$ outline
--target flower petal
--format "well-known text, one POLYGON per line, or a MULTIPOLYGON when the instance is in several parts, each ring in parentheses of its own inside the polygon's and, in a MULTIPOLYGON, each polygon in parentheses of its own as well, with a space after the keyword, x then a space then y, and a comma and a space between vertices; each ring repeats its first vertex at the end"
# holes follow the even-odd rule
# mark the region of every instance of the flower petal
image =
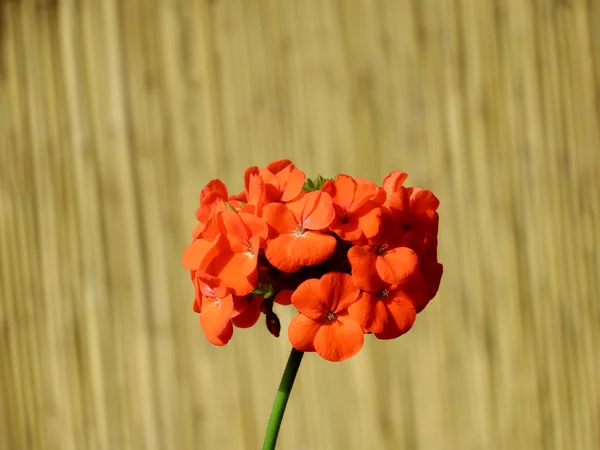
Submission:
POLYGON ((291 304, 291 297, 294 292, 294 290, 280 290, 276 295, 273 300, 276 303, 286 306, 291 304))
POLYGON ((377 197, 378 193, 380 192, 380 188, 376 186, 365 184, 357 185, 357 186, 353 201, 351 206, 351 210, 355 211, 360 208, 368 201, 377 197))
POLYGON ((200 322, 203 330, 208 339, 209 336, 216 337, 221 336, 230 323, 230 318, 233 311, 233 300, 231 295, 226 296, 226 297, 219 299, 203 297, 202 306, 202 311, 200 315, 200 322))
POLYGON ((199 270, 194 273, 196 282, 197 282, 199 291, 202 296, 209 297, 219 297, 219 298, 227 296, 228 292, 226 284, 220 279, 203 271, 199 270))
POLYGON ((337 244, 336 240, 333 236, 311 231, 307 231, 300 235, 294 233, 282 234, 275 238, 268 241, 266 245, 265 254, 270 263, 278 269, 287 273, 291 273, 296 271, 305 266, 310 266, 318 264, 328 259, 334 252, 337 244))
POLYGON ((258 320, 261 314, 260 307, 262 301, 262 297, 252 295, 249 303, 247 308, 237 316, 232 317, 231 321, 236 327, 241 328, 248 328, 254 325, 258 320))
POLYGON ((238 316, 244 312, 247 308, 248 308, 249 304, 247 297, 249 296, 233 296, 233 308, 230 319, 231 318, 232 319, 238 316))
POLYGON ((329 361, 336 362, 345 360, 357 354, 363 346, 364 340, 364 335, 362 327, 346 314, 339 314, 336 320, 320 327, 317 332, 314 338, 314 347, 317 353, 323 358, 329 361))
POLYGON ((381 333, 374 333, 377 338, 382 340, 395 339, 411 329, 414 323, 416 316, 416 312, 414 306, 405 297, 399 301, 394 300, 386 303, 389 315, 384 328, 381 333))
POLYGON ((331 272, 322 276, 319 283, 319 288, 322 296, 324 296, 327 303, 328 310, 338 313, 346 309, 357 300, 360 291, 353 283, 352 276, 348 274, 339 272, 331 272))
POLYGON ((218 251, 216 248, 219 239, 215 239, 212 243, 204 239, 198 239, 194 241, 186 248, 182 257, 182 265, 189 270, 197 270, 204 266, 216 255, 218 251))
POLYGON ((227 188, 223 182, 218 179, 214 179, 209 182, 202 190, 200 194, 200 199, 201 203, 206 197, 209 193, 216 191, 223 199, 228 199, 228 193, 227 188))
POLYGON ((222 332, 218 335, 211 335, 204 332, 205 336, 208 341, 214 345, 219 346, 223 346, 227 344, 231 338, 233 334, 233 327, 231 322, 228 322, 222 332))
POLYGON ((317 191, 306 194, 306 207, 304 211, 302 225, 304 229, 318 231, 327 229, 335 217, 335 213, 331 197, 328 193, 317 191))
POLYGON ((299 314, 292 319, 288 328, 288 337, 293 347, 297 350, 305 352, 311 352, 315 351, 314 342, 315 337, 321 327, 321 324, 301 314, 299 314))
POLYGON ((293 200, 299 195, 305 182, 306 176, 303 172, 296 168, 294 168, 291 172, 285 183, 285 187, 280 201, 287 202, 293 200))
POLYGON ((383 183, 383 187, 388 196, 395 192, 399 190, 408 176, 408 174, 400 171, 394 171, 384 178, 383 183))
POLYGON ((219 213, 217 217, 219 228, 221 233, 228 242, 233 252, 242 252, 247 245, 249 238, 249 234, 240 216, 235 211, 227 210, 219 213))
POLYGON ((276 175, 280 172, 284 170, 286 168, 293 165, 292 161, 288 159, 282 159, 271 162, 265 168, 276 175))
POLYGON ((375 237, 380 232, 381 226, 381 215, 382 213, 381 208, 374 207, 374 203, 369 201, 362 206, 355 214, 358 218, 358 226, 363 235, 368 239, 375 237))
POLYGON ((332 195, 333 202, 339 205, 346 210, 349 211, 353 202, 355 196, 355 192, 357 188, 357 184, 352 177, 347 175, 341 174, 334 181, 334 189, 335 194, 332 195))
POLYGON ((293 213, 286 205, 279 203, 272 203, 265 205, 262 211, 262 219, 271 227, 273 236, 277 236, 278 234, 291 233, 298 227, 298 222, 293 213))
POLYGON ((296 289, 291 296, 291 302, 298 311, 304 315, 314 320, 319 320, 323 318, 330 309, 330 308, 327 302, 327 293, 322 291, 320 281, 319 279, 308 279, 301 283, 296 289))
POLYGON ((330 230, 337 234, 342 239, 351 242, 360 239, 363 235, 361 228, 360 230, 359 216, 355 214, 346 215, 346 212, 337 212, 337 215, 329 226, 330 230))
POLYGON ((264 192, 265 200, 270 203, 271 202, 279 201, 281 197, 281 193, 279 187, 279 182, 277 178, 270 170, 266 169, 259 169, 259 174, 263 181, 264 187, 264 192))
POLYGON ((376 292, 380 290, 382 282, 375 268, 377 258, 374 247, 369 246, 353 246, 348 252, 348 258, 352 268, 352 278, 355 286, 363 290, 371 292, 376 292))
POLYGON ((376 265, 377 271, 382 280, 390 284, 395 285, 403 283, 406 279, 417 271, 419 262, 418 257, 414 251, 406 247, 399 247, 385 253, 377 257, 376 265))
POLYGON ((245 253, 237 253, 230 252, 220 254, 214 259, 208 267, 207 271, 214 274, 220 279, 232 290, 235 295, 242 296, 250 293, 256 285, 258 276, 257 265, 258 258, 256 253, 252 255, 245 253))
POLYGON ((385 303, 374 294, 366 292, 362 292, 358 300, 349 307, 348 311, 351 317, 362 327, 365 332, 379 333, 383 331, 388 318, 388 311, 385 303))
POLYGON ((258 236, 263 239, 267 239, 268 235, 268 226, 264 220, 256 215, 241 211, 237 214, 245 226, 248 230, 251 236, 258 236))
POLYGON ((410 196, 410 205, 411 211, 415 214, 419 214, 424 213, 428 211, 436 211, 439 206, 439 201, 435 195, 430 191, 418 188, 409 188, 408 192, 410 196))

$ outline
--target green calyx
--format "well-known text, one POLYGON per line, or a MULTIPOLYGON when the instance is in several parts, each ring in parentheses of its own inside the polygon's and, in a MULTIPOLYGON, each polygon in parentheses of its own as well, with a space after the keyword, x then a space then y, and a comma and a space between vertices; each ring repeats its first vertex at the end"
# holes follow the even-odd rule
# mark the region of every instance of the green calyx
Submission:
POLYGON ((304 184, 303 187, 303 191, 307 192, 311 192, 322 189, 323 186, 326 181, 330 180, 334 180, 336 178, 326 178, 319 174, 314 180, 309 178, 306 179, 304 184))
POLYGON ((275 294, 275 291, 272 285, 267 283, 260 283, 251 293, 251 294, 261 296, 265 299, 269 299, 271 297, 275 294))

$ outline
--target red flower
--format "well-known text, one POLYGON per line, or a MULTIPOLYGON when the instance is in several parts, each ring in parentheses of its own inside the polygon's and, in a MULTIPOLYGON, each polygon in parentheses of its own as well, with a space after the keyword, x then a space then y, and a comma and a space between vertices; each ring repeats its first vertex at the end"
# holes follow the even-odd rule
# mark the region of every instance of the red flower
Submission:
POLYGON ((201 296, 200 323, 207 339, 215 345, 224 345, 231 339, 233 332, 233 325, 230 320, 242 312, 248 307, 248 303, 244 297, 234 297, 222 281, 198 270, 195 275, 198 283, 201 296))
POLYGON ((364 340, 364 334, 361 328, 348 313, 348 307, 358 299, 359 291, 353 284, 351 275, 333 272, 324 275, 320 280, 310 279, 304 282, 299 286, 291 297, 292 303, 301 314, 295 317, 290 324, 288 331, 289 339, 296 350, 307 352, 315 351, 323 358, 330 361, 342 361, 355 355, 362 347, 364 340))
POLYGON ((375 267, 379 276, 389 284, 400 284, 416 271, 418 267, 418 258, 415 252, 407 247, 399 247, 391 249, 384 246, 379 247, 367 246, 355 246, 349 250, 348 255, 353 271, 360 270, 360 268, 371 265, 375 267))
POLYGON ((264 314, 264 323, 271 334, 278 338, 282 324, 278 316, 279 309, 294 305, 300 313, 289 324, 288 335, 293 346, 300 351, 313 351, 329 361, 341 361, 353 356, 362 348, 365 333, 371 333, 380 339, 394 339, 412 328, 417 313, 423 310, 438 291, 443 269, 437 258, 439 200, 428 190, 404 186, 408 174, 398 171, 390 172, 380 187, 368 180, 342 175, 330 180, 320 177, 310 181, 290 160, 281 159, 262 168, 250 167, 244 173, 244 191, 231 197, 224 183, 215 178, 202 189, 193 240, 185 250, 182 259, 183 266, 189 270, 194 288, 193 310, 200 315, 201 326, 207 339, 215 345, 224 345, 231 339, 234 327, 245 328, 253 326, 264 314))
POLYGON ((320 192, 312 192, 302 196, 298 199, 285 205, 281 203, 272 203, 265 206, 263 210, 263 219, 272 229, 266 245, 265 255, 269 262, 275 267, 283 272, 294 272, 305 266, 310 266, 318 264, 324 261, 332 255, 336 246, 335 237, 321 232, 329 226, 335 215, 329 194, 320 192))
POLYGON ((343 239, 349 241, 355 241, 363 237, 372 238, 380 232, 380 226, 381 206, 385 199, 385 192, 376 186, 365 183, 359 184, 348 175, 339 175, 335 181, 329 180, 323 185, 323 192, 327 192, 331 195, 336 216, 330 225, 330 229, 343 239))
POLYGON ((258 274, 257 266, 259 250, 263 247, 268 234, 268 228, 265 222, 260 218, 246 212, 222 211, 218 216, 218 225, 221 237, 219 241, 219 251, 211 261, 206 270, 213 275, 219 277, 235 294, 240 296, 249 294, 257 284, 258 274))
POLYGON ((406 278, 402 284, 394 285, 387 283, 379 277, 374 265, 365 264, 358 271, 354 271, 352 276, 354 284, 362 291, 358 300, 349 307, 349 313, 361 326, 365 332, 373 332, 378 339, 394 339, 407 332, 412 326, 416 317, 416 311, 414 303, 420 301, 419 292, 414 290, 415 283, 422 279, 418 272, 414 272, 412 276, 406 278))
POLYGON ((256 205, 259 211, 261 210, 263 205, 274 202, 287 202, 295 199, 300 195, 306 177, 304 173, 296 168, 291 161, 283 159, 271 163, 265 168, 251 167, 246 170, 244 178, 245 194, 246 202, 256 205))

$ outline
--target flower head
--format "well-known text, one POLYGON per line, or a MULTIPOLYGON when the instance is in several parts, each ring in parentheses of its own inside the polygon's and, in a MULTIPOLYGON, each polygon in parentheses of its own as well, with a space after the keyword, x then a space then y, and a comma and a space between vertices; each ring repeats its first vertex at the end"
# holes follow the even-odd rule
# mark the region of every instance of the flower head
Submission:
POLYGON ((328 361, 342 361, 355 355, 363 346, 365 334, 372 334, 379 339, 393 339, 407 332, 413 325, 417 314, 424 309, 438 291, 443 269, 437 258, 439 200, 428 190, 403 186, 408 174, 398 171, 390 173, 379 187, 371 181, 342 174, 330 180, 319 176, 312 181, 290 161, 282 159, 263 167, 250 167, 244 173, 244 191, 231 196, 222 180, 212 180, 201 191, 192 241, 183 253, 182 264, 190 272, 195 294, 192 309, 200 315, 200 323, 207 340, 216 345, 224 345, 231 339, 235 327, 248 328, 257 323, 262 315, 269 332, 278 338, 282 325, 276 312, 281 308, 294 307, 299 313, 290 323, 286 333, 296 350, 316 353, 328 361))

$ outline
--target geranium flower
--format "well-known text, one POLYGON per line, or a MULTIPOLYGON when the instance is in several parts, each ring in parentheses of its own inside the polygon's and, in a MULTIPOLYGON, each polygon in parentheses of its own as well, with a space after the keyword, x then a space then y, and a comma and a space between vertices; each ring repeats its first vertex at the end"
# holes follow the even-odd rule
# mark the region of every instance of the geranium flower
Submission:
POLYGON ((233 334, 233 326, 231 319, 236 317, 248 307, 248 303, 244 297, 233 296, 231 292, 223 282, 217 278, 198 270, 195 274, 201 296, 200 319, 200 323, 206 337, 212 344, 220 346, 226 344, 231 338, 233 334))
POLYGON ((219 213, 217 220, 221 238, 218 244, 218 251, 207 266, 206 271, 222 280, 236 295, 241 296, 249 294, 257 284, 258 274, 257 268, 259 249, 264 246, 268 233, 268 226, 262 219, 246 212, 236 212, 228 210, 219 213))
POLYGON ((401 227, 404 232, 413 234, 417 239, 421 239, 427 235, 437 235, 438 229, 439 218, 436 211, 439 205, 439 201, 434 194, 429 191, 417 188, 409 188, 401 187, 395 191, 387 201, 387 205, 395 222, 401 227))
POLYGON ((407 332, 412 326, 416 317, 415 301, 420 302, 419 291, 414 290, 411 285, 411 277, 417 281, 423 279, 417 271, 400 285, 391 285, 380 278, 374 265, 364 265, 358 272, 354 272, 352 276, 354 285, 362 290, 357 301, 348 308, 349 313, 361 326, 365 332, 373 333, 378 339, 394 339, 407 332))
POLYGON ((221 179, 210 180, 202 190, 192 241, 185 250, 182 259, 183 266, 189 270, 194 288, 193 310, 201 316, 202 327, 208 339, 217 345, 224 345, 231 337, 233 327, 246 328, 253 326, 263 316, 269 333, 279 337, 281 323, 277 314, 279 309, 294 304, 301 314, 292 321, 288 334, 296 347, 316 352, 327 359, 338 361, 349 357, 362 346, 362 334, 369 333, 380 339, 394 339, 410 329, 417 313, 423 310, 438 291, 443 269, 437 258, 438 199, 428 190, 404 186, 408 174, 395 170, 385 177, 381 186, 365 179, 342 174, 330 179, 319 176, 309 180, 290 160, 282 159, 261 167, 249 167, 244 174, 244 190, 232 197, 221 179))
POLYGON ((270 163, 266 168, 261 168, 254 166, 247 169, 244 176, 244 195, 247 202, 256 205, 260 212, 263 205, 274 202, 287 202, 293 200, 299 196, 306 178, 306 175, 295 167, 291 161, 284 159, 270 163))
POLYGON ((417 254, 412 249, 399 245, 398 234, 395 228, 391 227, 391 218, 384 214, 381 218, 381 229, 379 234, 371 239, 367 240, 366 245, 355 245, 348 252, 348 259, 352 268, 352 274, 359 276, 372 273, 370 268, 374 267, 379 277, 391 286, 400 284, 417 270, 419 262, 417 254))
POLYGON ((360 326, 348 313, 348 309, 357 299, 360 291, 354 286, 351 275, 334 272, 326 274, 320 279, 310 279, 304 282, 299 286, 291 297, 292 304, 299 310, 300 314, 292 319, 288 329, 288 336, 295 349, 305 352, 315 351, 323 358, 330 361, 342 361, 355 355, 362 348, 364 340, 364 333, 360 326))
POLYGON ((359 185, 352 177, 345 175, 339 175, 336 179, 327 181, 321 189, 331 195, 336 216, 330 225, 330 229, 343 239, 349 241, 356 241, 362 237, 371 238, 379 233, 380 225, 381 207, 385 199, 385 191, 372 184, 363 183, 359 185))
POLYGON ((271 231, 266 246, 265 254, 268 261, 275 267, 283 272, 292 273, 303 267, 319 264, 331 256, 335 250, 336 241, 333 236, 323 233, 331 223, 335 215, 331 199, 327 193, 317 191, 303 195, 297 200, 286 204, 278 203, 267 204, 263 209, 263 219, 270 227, 271 231))

